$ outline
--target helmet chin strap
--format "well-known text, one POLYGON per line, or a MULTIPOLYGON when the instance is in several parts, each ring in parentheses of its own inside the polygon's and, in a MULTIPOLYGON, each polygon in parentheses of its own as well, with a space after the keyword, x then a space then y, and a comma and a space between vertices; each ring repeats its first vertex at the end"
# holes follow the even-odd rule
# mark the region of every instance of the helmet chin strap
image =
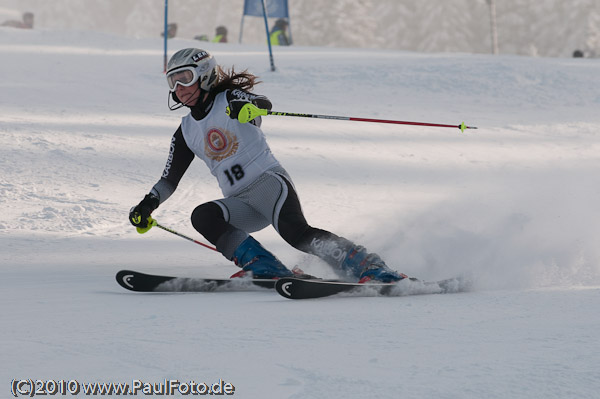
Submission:
MULTIPOLYGON (((180 101, 178 97, 175 96, 179 101, 175 104, 171 104, 171 100, 172 98, 174 102, 176 100, 172 97, 174 97, 175 92, 169 92, 168 97, 168 106, 170 110, 176 110, 181 108, 184 106, 193 107, 198 104, 189 106, 180 101)), ((194 96, 200 90, 200 94, 197 101, 201 99, 203 90, 201 88, 199 84, 198 83, 196 90, 187 98, 190 98, 194 96)))
POLYGON ((171 100, 176 101, 172 98, 174 93, 170 92, 168 94, 168 107, 171 111, 179 109, 183 107, 184 105, 185 104, 178 102, 180 103, 171 104, 171 100))

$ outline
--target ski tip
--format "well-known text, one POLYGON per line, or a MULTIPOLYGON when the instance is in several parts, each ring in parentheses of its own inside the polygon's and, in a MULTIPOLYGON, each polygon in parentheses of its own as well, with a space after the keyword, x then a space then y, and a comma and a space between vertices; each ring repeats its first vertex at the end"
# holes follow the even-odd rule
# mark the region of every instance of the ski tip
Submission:
POLYGON ((135 288, 133 284, 132 285, 132 281, 136 272, 129 270, 120 270, 115 276, 117 283, 122 287, 129 290, 135 290, 135 288))
POLYGON ((292 299, 293 297, 290 291, 289 292, 290 286, 293 283, 289 281, 281 281, 284 279, 280 279, 276 282, 275 287, 276 291, 282 296, 289 299, 292 299))

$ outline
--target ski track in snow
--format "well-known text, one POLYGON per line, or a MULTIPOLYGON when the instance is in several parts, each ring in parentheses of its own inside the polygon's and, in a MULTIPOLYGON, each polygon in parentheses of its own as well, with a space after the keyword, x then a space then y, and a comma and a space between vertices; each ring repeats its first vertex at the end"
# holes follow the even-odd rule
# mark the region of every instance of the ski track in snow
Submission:
MULTIPOLYGON (((596 60, 550 59, 459 54, 422 54, 386 51, 313 48, 276 49, 277 73, 270 73, 264 47, 205 43, 220 63, 257 73, 264 82, 255 90, 270 97, 278 111, 354 116, 479 126, 470 131, 267 116, 262 123, 274 153, 292 175, 309 222, 364 244, 398 270, 431 281, 469 272, 474 278, 474 292, 459 294, 288 301, 269 291, 183 294, 142 294, 126 292, 114 282, 114 275, 120 268, 180 276, 226 277, 239 270, 221 256, 158 229, 138 235, 126 215, 160 177, 171 137, 184 111, 167 111, 160 41, 124 39, 101 34, 42 31, 24 32, 0 29, 2 92, 0 119, 0 251, 3 328, 0 346, 5 365, 0 374, 0 389, 7 390, 13 378, 119 382, 173 379, 215 382, 220 378, 236 386, 235 396, 246 398, 397 398, 595 398, 600 387, 600 351, 596 342, 600 324, 597 308, 600 300, 599 199, 600 63, 596 60)), ((154 214, 161 223, 200 240, 188 221, 196 205, 222 197, 216 183, 200 160, 194 162, 174 195, 154 214)), ((285 263, 326 278, 335 275, 319 261, 292 249, 269 228, 256 234, 285 263)), ((172 47, 197 46, 197 41, 174 40, 172 47)))

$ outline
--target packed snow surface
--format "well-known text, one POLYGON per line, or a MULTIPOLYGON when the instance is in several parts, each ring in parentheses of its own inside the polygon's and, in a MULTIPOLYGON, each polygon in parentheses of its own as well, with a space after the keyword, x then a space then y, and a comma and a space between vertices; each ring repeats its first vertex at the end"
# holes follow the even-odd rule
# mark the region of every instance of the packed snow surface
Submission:
MULTIPOLYGON (((221 255, 157 228, 140 236, 127 220, 128 212, 158 180, 167 159, 170 139, 186 110, 168 111, 161 39, 133 39, 83 32, 28 31, 0 28, 0 263, 0 296, 2 313, 0 390, 8 394, 13 379, 158 384, 171 380, 227 385, 238 398, 597 398, 600 390, 600 250, 597 243, 600 231, 600 59, 560 59, 301 47, 275 48, 276 72, 271 72, 266 46, 205 43, 222 65, 256 73, 263 82, 255 91, 268 96, 279 111, 477 126, 471 130, 271 116, 263 118, 263 128, 274 153, 293 177, 309 223, 347 237, 380 254, 394 269, 430 281, 468 273, 473 280, 473 291, 459 294, 290 301, 270 291, 181 294, 143 294, 124 291, 113 279, 119 269, 183 276, 227 277, 238 269, 221 255)), ((222 197, 216 183, 202 161, 195 160, 175 194, 153 214, 160 223, 203 241, 190 225, 189 215, 198 204, 222 197)), ((325 278, 335 275, 321 261, 292 249, 270 227, 254 235, 286 264, 325 278)), ((200 44, 195 40, 172 39, 168 52, 200 44)))

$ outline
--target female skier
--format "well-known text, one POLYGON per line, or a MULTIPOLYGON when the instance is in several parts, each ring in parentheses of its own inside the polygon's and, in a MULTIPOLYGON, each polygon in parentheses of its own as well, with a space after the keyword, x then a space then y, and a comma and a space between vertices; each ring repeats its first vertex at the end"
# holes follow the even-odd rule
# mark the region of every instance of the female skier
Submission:
POLYGON ((334 268, 346 274, 348 278, 365 282, 372 280, 387 282, 399 281, 407 276, 389 269, 377 254, 367 252, 365 248, 327 231, 310 226, 304 217, 295 188, 289 175, 273 155, 260 128, 261 116, 251 119, 250 105, 270 111, 272 104, 266 97, 250 93, 257 82, 257 77, 247 72, 223 71, 209 53, 201 49, 187 48, 177 52, 169 59, 166 76, 171 98, 177 103, 169 108, 176 109, 185 106, 190 109, 171 139, 170 152, 162 176, 140 203, 131 209, 129 219, 141 234, 152 228, 151 213, 171 196, 195 156, 202 159, 216 178, 225 198, 201 204, 191 213, 192 226, 216 247, 218 251, 242 269, 231 277, 240 277, 249 272, 255 278, 276 278, 293 276, 293 272, 286 267, 249 234, 272 225, 285 241, 298 250, 318 256, 334 268))

